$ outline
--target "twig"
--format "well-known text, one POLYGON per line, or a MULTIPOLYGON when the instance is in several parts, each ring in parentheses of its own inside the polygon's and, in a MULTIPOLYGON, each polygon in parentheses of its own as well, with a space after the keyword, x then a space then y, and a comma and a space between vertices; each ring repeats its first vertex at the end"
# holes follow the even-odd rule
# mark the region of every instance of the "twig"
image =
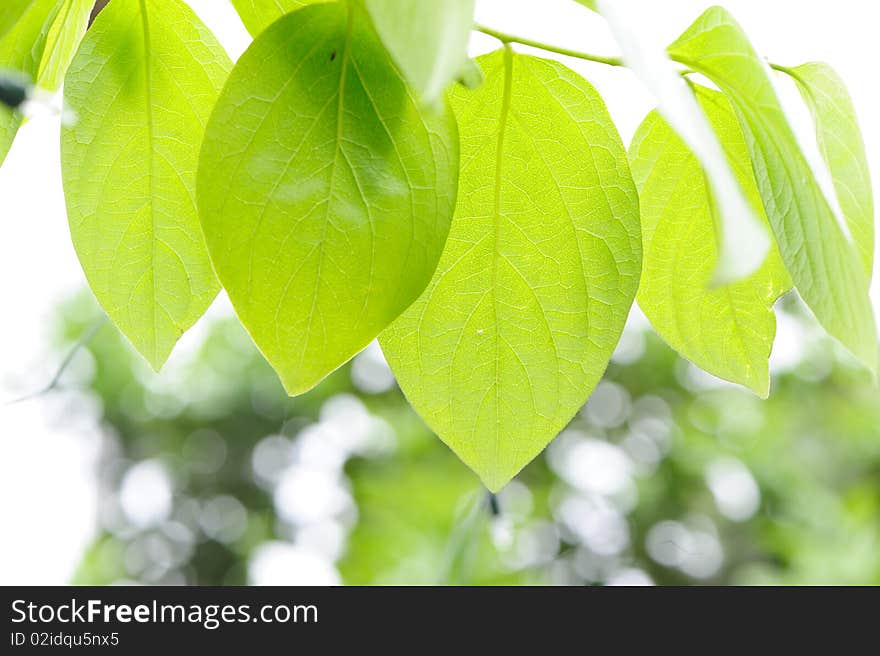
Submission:
POLYGON ((71 363, 80 349, 88 345, 106 321, 106 315, 101 315, 94 320, 84 331, 78 340, 70 349, 62 361, 53 377, 48 384, 41 389, 35 392, 13 400, 6 403, 7 406, 16 404, 42 396, 57 388, 64 373, 71 363))
POLYGON ((505 33, 482 25, 475 25, 475 31, 491 36, 499 40, 503 43, 515 43, 532 47, 562 55, 602 64, 613 66, 623 66, 625 65, 621 58, 596 55, 553 45, 541 42, 528 38, 505 33))

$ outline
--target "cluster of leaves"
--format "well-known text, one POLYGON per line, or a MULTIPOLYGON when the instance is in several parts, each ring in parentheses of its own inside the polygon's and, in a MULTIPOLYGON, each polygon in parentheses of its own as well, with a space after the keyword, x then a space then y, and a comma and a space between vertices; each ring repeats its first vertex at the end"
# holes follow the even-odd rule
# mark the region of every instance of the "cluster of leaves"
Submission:
MULTIPOLYGON (((660 108, 645 119, 628 153, 600 96, 586 80, 559 62, 519 53, 510 44, 524 40, 500 35, 504 47, 471 63, 465 53, 473 22, 473 0, 338 0, 232 0, 255 41, 234 66, 208 29, 181 0, 112 0, 86 32, 91 1, 35 0, 8 3, 0 17, 0 64, 27 73, 44 87, 56 88, 65 70, 65 99, 77 120, 62 130, 62 170, 72 238, 90 286, 109 317, 157 370, 165 362, 178 338, 197 321, 223 286, 245 328, 292 395, 308 391, 377 337, 405 394, 420 416, 492 490, 498 490, 542 450, 582 406, 608 365, 635 297, 660 335, 696 365, 766 396, 769 388, 768 359, 776 331, 772 304, 788 290, 796 288, 823 327, 873 372, 878 366, 876 331, 868 294, 873 248, 873 208, 864 150, 852 103, 839 77, 823 63, 778 69, 794 78, 814 116, 818 141, 834 189, 823 187, 785 118, 768 70, 735 20, 722 8, 710 8, 665 52, 647 53, 627 36, 625 2, 582 2, 607 16, 630 65, 657 94, 660 108), (690 81, 691 72, 709 79, 714 89, 690 81)), ((1 109, 4 154, 22 117, 1 109)))

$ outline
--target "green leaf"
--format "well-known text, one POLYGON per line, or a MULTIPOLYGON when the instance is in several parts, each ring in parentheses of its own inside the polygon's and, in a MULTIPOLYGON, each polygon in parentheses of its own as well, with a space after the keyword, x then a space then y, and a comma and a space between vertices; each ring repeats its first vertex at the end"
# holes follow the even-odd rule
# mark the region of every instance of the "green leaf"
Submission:
POLYGON ((187 6, 178 0, 113 0, 97 17, 76 55, 65 80, 65 98, 78 120, 62 131, 62 172, 72 239, 87 279, 100 304, 135 347, 157 369, 163 364, 179 337, 202 315, 219 290, 201 233, 195 201, 195 184, 199 149, 208 117, 231 65, 218 41, 187 6))
MULTIPOLYGON (((637 301, 659 335, 673 348, 701 368, 721 378, 744 385, 765 398, 770 385, 768 361, 777 328, 772 305, 792 284, 775 246, 760 269, 742 281, 724 286, 709 286, 718 260, 715 207, 700 161, 657 111, 651 113, 637 130, 630 152, 632 170, 640 195, 644 261, 637 301)), ((749 152, 735 113, 722 93, 695 86, 697 99, 722 145, 740 185, 762 219, 761 200, 751 168, 749 152)))
POLYGON ((437 103, 447 88, 466 68, 469 36, 473 26, 474 0, 363 0, 379 36, 403 75, 425 103, 437 103))
MULTIPOLYGON (((37 77, 50 30, 61 4, 60 0, 31 0, 20 14, 17 22, 0 40, 0 73, 4 70, 17 72, 34 81, 37 77)), ((0 104, 0 165, 6 157, 23 119, 20 113, 0 104)))
POLYGON ((381 46, 363 9, 354 5, 330 4, 304 8, 279 20, 260 35, 237 63, 209 124, 202 153, 198 188, 202 222, 214 265, 242 322, 292 395, 307 391, 364 347, 423 292, 436 267, 450 226, 457 185, 458 157, 457 136, 451 111, 423 113, 381 46))
POLYGON ((402 388, 413 407, 448 446, 479 475, 489 490, 497 491, 548 444, 581 407, 601 377, 620 336, 638 286, 641 257, 638 201, 623 145, 599 94, 591 85, 560 63, 512 53, 508 47, 479 59, 486 83, 475 92, 456 86, 450 95, 461 129, 462 161, 459 199, 449 238, 436 275, 424 294, 379 339, 402 388))
POLYGON ((3 0, 3 3, 0 7, 0 39, 18 22, 28 9, 33 0, 3 0))
POLYGON ((249 33, 255 38, 270 25, 284 15, 312 4, 316 4, 333 1, 331 0, 231 0, 234 7, 249 33))
POLYGON ((89 16, 94 5, 93 0, 63 0, 60 9, 47 37, 47 42, 36 79, 40 87, 53 91, 60 87, 66 72, 87 29, 89 16))
POLYGON ((878 345, 872 308, 868 295, 868 282, 861 259, 819 185, 787 121, 768 74, 767 66, 755 52, 739 25, 724 9, 716 7, 705 12, 668 50, 672 58, 708 77, 729 97, 737 114, 748 144, 759 191, 783 259, 796 287, 821 324, 875 374, 878 364, 878 345))
POLYGON ((723 149, 695 98, 693 92, 668 56, 652 25, 634 14, 634 3, 621 0, 600 0, 597 4, 620 47, 625 62, 657 99, 659 112, 685 142, 701 163, 717 206, 715 219, 718 233, 719 252, 711 284, 726 284, 739 281, 753 274, 765 261, 771 245, 767 228, 761 221, 729 165, 723 149))
POLYGON ((819 148, 831 174, 840 208, 846 221, 856 247, 862 258, 869 280, 872 274, 874 250, 874 211, 872 187, 863 138, 853 103, 845 84, 833 68, 824 63, 814 62, 792 68, 776 67, 794 79, 802 96, 813 116, 819 148))

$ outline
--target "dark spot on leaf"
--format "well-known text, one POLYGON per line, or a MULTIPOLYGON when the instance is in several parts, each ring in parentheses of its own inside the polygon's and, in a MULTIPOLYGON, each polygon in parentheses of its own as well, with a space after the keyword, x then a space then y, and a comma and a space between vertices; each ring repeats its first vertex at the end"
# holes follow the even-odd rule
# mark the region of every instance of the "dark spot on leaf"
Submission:
POLYGON ((89 28, 91 26, 100 11, 102 11, 109 2, 109 0, 97 0, 94 5, 90 13, 88 24, 89 28))
POLYGON ((336 50, 331 51, 330 60, 332 62, 335 60, 337 52, 336 51, 336 50))
POLYGON ((16 109, 20 107, 27 98, 28 91, 28 87, 23 78, 16 76, 9 77, 5 76, 0 76, 0 104, 4 105, 12 109, 16 109))

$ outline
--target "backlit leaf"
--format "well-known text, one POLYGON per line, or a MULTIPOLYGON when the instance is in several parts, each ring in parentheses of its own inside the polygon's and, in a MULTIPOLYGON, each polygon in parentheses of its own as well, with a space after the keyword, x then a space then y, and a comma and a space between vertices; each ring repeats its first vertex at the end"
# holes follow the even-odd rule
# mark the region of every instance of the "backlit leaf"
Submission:
POLYGON ((765 261, 771 245, 768 233, 727 162, 723 149, 690 89, 667 54, 654 26, 640 16, 640 4, 646 0, 598 0, 597 6, 606 19, 622 51, 624 61, 656 98, 659 112, 676 131, 700 161, 717 204, 716 223, 720 245, 711 284, 724 284, 739 281, 755 272, 765 261))
POLYGON ((426 103, 436 103, 447 87, 456 79, 466 66, 469 36, 473 26, 474 0, 363 0, 380 38, 404 76, 426 103))
MULTIPOLYGON (((637 130, 630 152, 633 176, 639 189, 645 258, 637 301, 659 335, 682 355, 713 375, 744 385, 763 397, 769 392, 769 357, 777 328, 772 304, 792 285, 775 246, 760 269, 739 282, 721 286, 710 286, 718 257, 715 206, 700 162, 657 111, 651 113, 637 130)), ((695 86, 698 102, 727 154, 729 164, 759 215, 763 214, 745 140, 730 104, 721 93, 695 86)))
POLYGON ((831 174, 840 207, 864 264, 869 278, 873 267, 874 245, 874 210, 872 186, 863 139, 853 103, 845 84, 833 68, 824 63, 814 62, 791 68, 780 68, 793 78, 813 116, 819 148, 831 174))
POLYGON ((24 15, 32 1, 33 0, 4 0, 0 8, 0 38, 2 38, 20 19, 24 15))
POLYGON ((93 0, 63 0, 59 10, 48 35, 45 52, 41 62, 37 76, 37 83, 40 87, 53 91, 59 88, 67 70, 86 31, 91 10, 94 5, 93 0))
POLYGON ((423 292, 436 267, 449 230, 457 185, 458 157, 457 137, 451 111, 423 113, 378 41, 366 14, 356 5, 328 4, 304 8, 277 21, 260 35, 237 63, 209 124, 202 155, 198 187, 202 222, 215 268, 242 321, 291 394, 305 392, 363 348, 423 292))
MULTIPOLYGON (((339 0, 343 2, 360 2, 365 7, 380 38, 405 78, 427 103, 436 103, 448 85, 466 70, 468 40, 473 24, 474 0, 339 0)), ((231 0, 250 33, 255 36, 280 17, 308 5, 327 2, 331 0, 231 0)))
POLYGON ((72 239, 90 286, 104 310, 155 369, 162 365, 179 337, 202 315, 219 290, 199 226, 195 200, 195 179, 199 149, 207 120, 231 65, 223 49, 194 13, 179 0, 113 0, 99 15, 85 37, 65 80, 65 99, 78 118, 62 132, 62 172, 72 239))
POLYGON ((668 50, 673 59, 707 76, 729 97, 737 114, 748 144, 759 191, 783 259, 798 291, 824 328, 856 356, 867 368, 876 373, 878 362, 878 347, 874 317, 868 294, 869 283, 861 258, 846 234, 846 226, 839 220, 820 186, 789 125, 771 82, 766 64, 755 52, 739 25, 723 8, 715 7, 705 12, 668 50))
POLYGON ((446 444, 479 475, 489 490, 497 491, 546 446, 581 407, 601 377, 620 336, 638 286, 641 257, 637 197, 623 145, 600 96, 586 81, 560 63, 514 53, 506 48, 478 59, 486 82, 475 92, 456 86, 450 96, 461 129, 462 161, 459 198, 450 236, 435 277, 424 294, 379 339, 402 388, 413 407, 446 444))

